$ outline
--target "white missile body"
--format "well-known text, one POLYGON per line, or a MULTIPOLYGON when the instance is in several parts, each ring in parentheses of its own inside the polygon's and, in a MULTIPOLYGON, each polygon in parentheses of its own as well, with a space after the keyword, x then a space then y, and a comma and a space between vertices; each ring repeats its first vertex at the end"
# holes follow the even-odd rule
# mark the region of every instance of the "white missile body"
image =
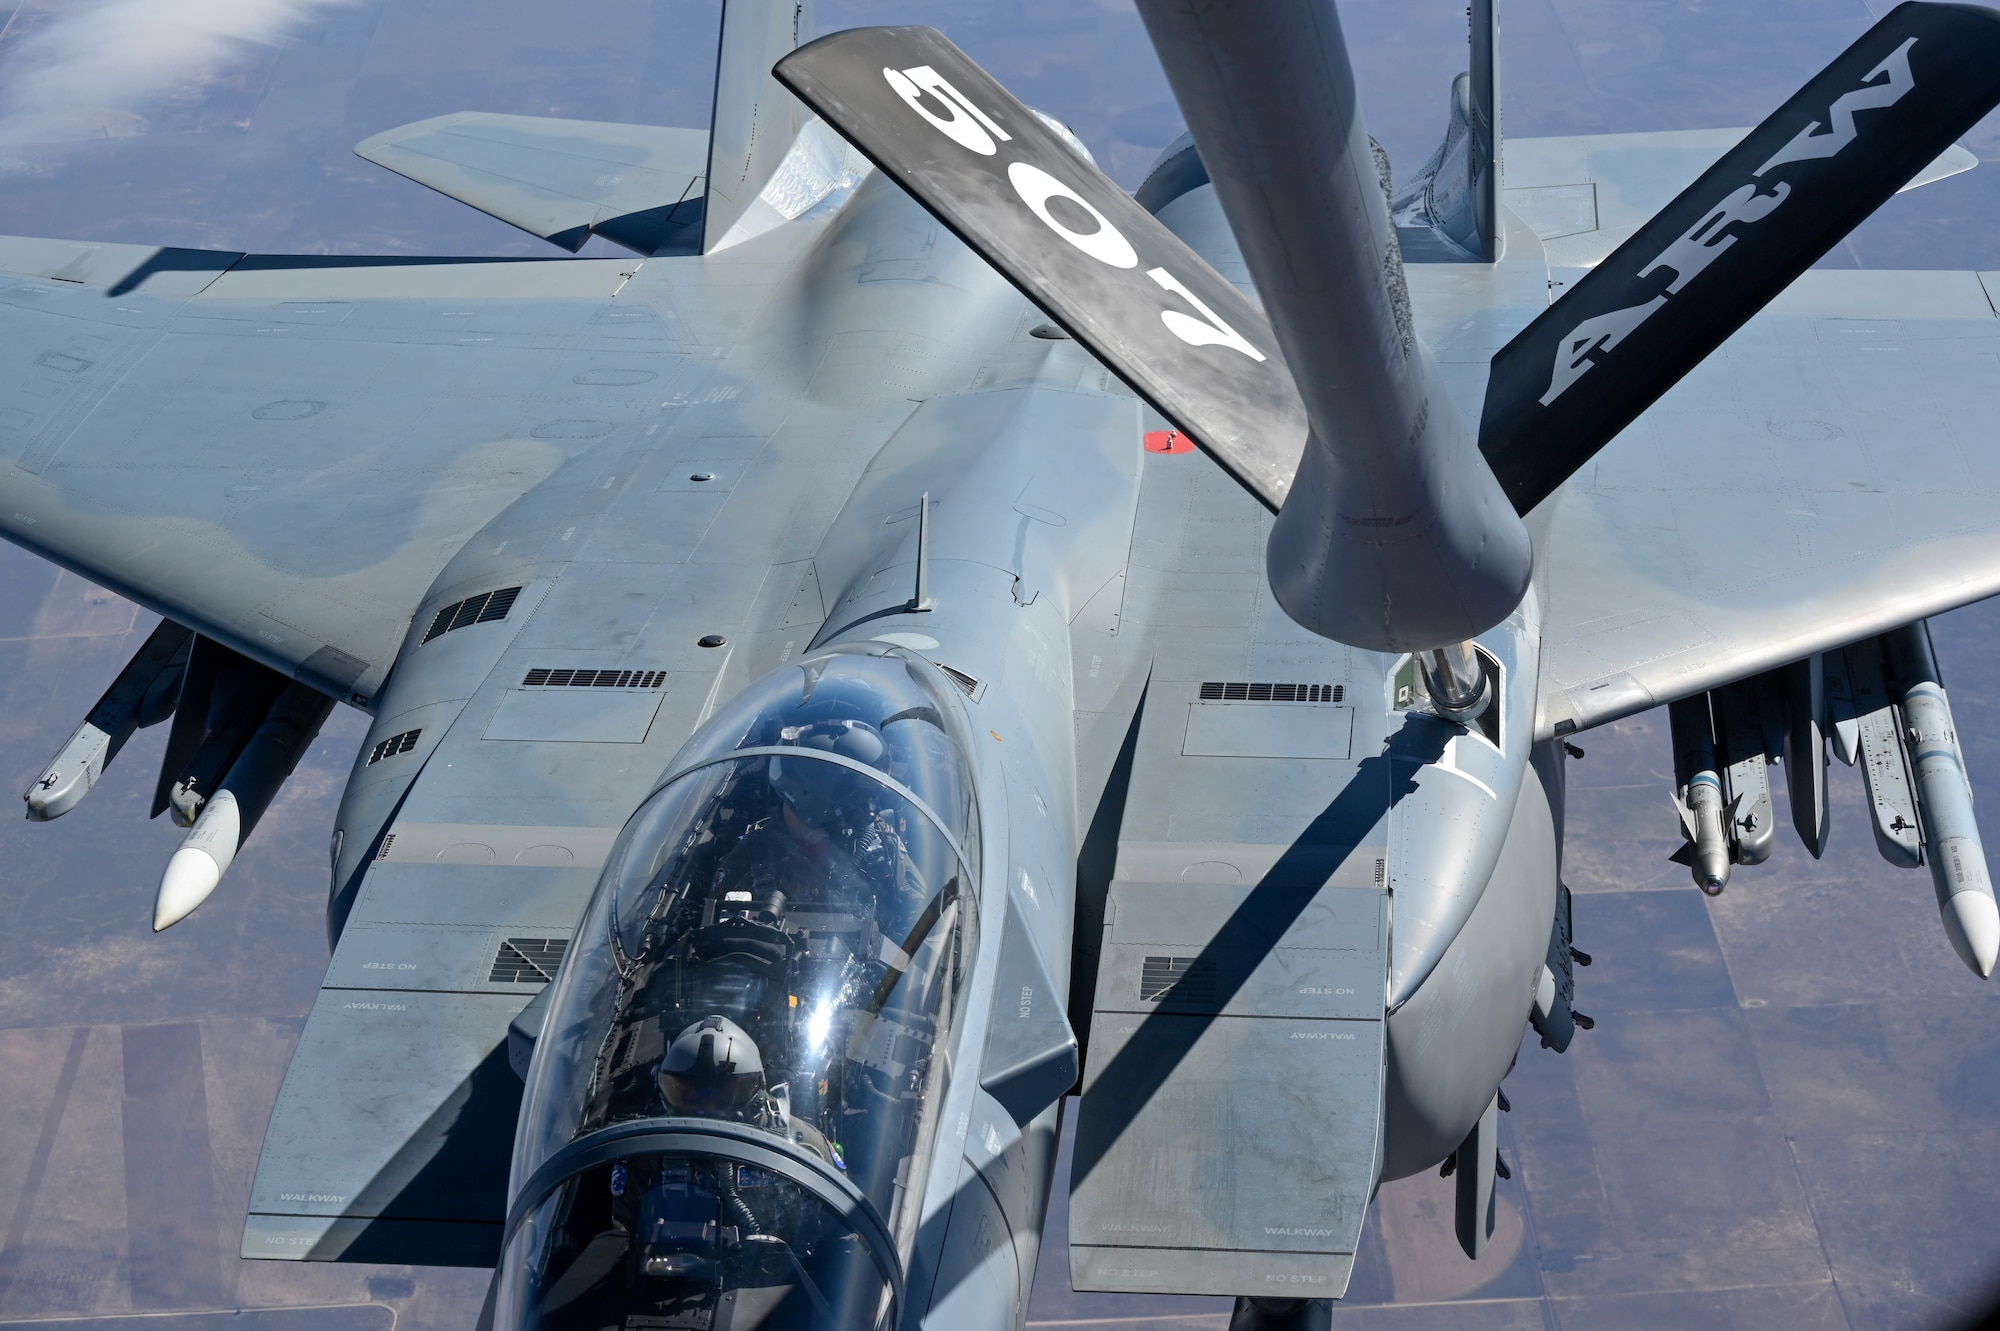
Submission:
POLYGON ((187 836, 166 867, 157 892, 153 927, 157 933, 187 917, 215 891, 241 846, 311 743, 332 707, 332 700, 303 684, 289 684, 266 713, 214 795, 202 802, 187 836))
POLYGON ((1939 680, 1925 625, 1918 623, 1884 636, 1899 688, 1926 859, 1930 868, 1946 935, 1960 958, 1981 977, 1990 977, 2000 957, 2000 915, 1972 805, 1972 794, 1945 693, 1939 680))
POLYGON ((207 801, 182 844, 169 861, 157 891, 153 923, 154 932, 161 931, 187 917, 212 894, 235 857, 242 838, 240 810, 235 794, 226 788, 207 801))
POLYGON ((1732 859, 1729 835, 1729 812, 1716 760, 1713 727, 1707 695, 1699 694, 1670 704, 1669 715, 1677 772, 1676 804, 1687 841, 1673 858, 1688 865, 1697 884, 1705 894, 1719 895, 1729 880, 1732 859))

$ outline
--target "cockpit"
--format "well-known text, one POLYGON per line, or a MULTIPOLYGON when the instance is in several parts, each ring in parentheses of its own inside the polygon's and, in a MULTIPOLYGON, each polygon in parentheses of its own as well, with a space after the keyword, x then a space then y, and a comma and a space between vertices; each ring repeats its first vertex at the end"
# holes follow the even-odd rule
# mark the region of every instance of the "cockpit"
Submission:
POLYGON ((873 1328, 897 1317, 974 944, 979 828, 964 714, 958 693, 931 664, 902 654, 838 651, 787 666, 756 683, 699 731, 619 836, 549 1002, 524 1101, 497 1324, 540 1331, 596 1331, 609 1327, 734 1329, 873 1328))

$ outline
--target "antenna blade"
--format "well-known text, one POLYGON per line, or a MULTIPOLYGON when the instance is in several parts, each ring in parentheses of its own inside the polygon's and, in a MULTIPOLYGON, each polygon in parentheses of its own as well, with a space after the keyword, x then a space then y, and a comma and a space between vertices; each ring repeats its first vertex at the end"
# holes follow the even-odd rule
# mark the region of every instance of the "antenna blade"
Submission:
POLYGON ((1970 6, 1908 2, 1896 8, 1503 348, 1492 361, 1480 432, 1480 447, 1517 511, 1524 514, 1548 497, 1610 440, 2000 101, 2000 13, 1970 6))
POLYGON ((1304 409, 1266 319, 1249 300, 940 33, 926 27, 858 28, 820 38, 779 61, 774 72, 781 81, 1267 506, 1278 510, 1288 493, 1308 433, 1304 409))

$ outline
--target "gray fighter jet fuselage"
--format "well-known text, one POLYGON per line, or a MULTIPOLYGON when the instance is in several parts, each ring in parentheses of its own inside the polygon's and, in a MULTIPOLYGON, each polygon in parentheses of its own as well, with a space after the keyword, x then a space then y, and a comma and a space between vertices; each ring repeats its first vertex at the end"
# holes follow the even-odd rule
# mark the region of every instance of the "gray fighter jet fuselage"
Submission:
MULTIPOLYGON (((0 530, 168 617, 30 793, 31 818, 66 813, 138 726, 174 717, 156 804, 190 829, 159 887, 156 928, 181 920, 212 892, 337 697, 372 715, 333 829, 329 971, 272 1117, 244 1231, 244 1256, 498 1265, 492 1316, 504 1327, 1019 1327, 1035 1271, 1064 1096, 1079 1089, 1069 1233, 1077 1289, 1237 1295, 1246 1326, 1344 1292, 1376 1186, 1440 1164, 1456 1174, 1458 1239, 1475 1258, 1493 1234, 1499 1092, 1527 1029, 1562 1050, 1580 1026, 1561 856, 1568 735, 1670 699, 1686 857, 1704 891, 1770 852, 1769 761, 1784 755, 1794 825, 1824 848, 1826 745, 1866 766, 1884 856, 1930 867, 1952 946, 1986 975, 2000 932, 1945 697, 1919 616, 1994 590, 2000 558, 1891 594, 1807 559, 1771 575, 1778 612, 1683 642, 1619 523, 1618 434, 1815 259, 1833 198, 1880 202, 2000 95, 1975 58, 2000 24, 1953 6, 1903 6, 1762 127, 1706 147, 1702 177, 1577 265, 1498 198, 1492 6, 1481 2, 1446 146, 1398 193, 1360 123, 1331 5, 1275 2, 1225 29, 1168 0, 1144 11, 1191 126, 1132 198, 1107 182, 1071 133, 1023 107, 934 31, 863 29, 800 46, 802 9, 730 0, 712 139, 675 131, 461 114, 385 133, 360 152, 573 250, 599 233, 643 254, 626 262, 310 261, 0 241, 0 344, 57 386, 14 433, 0 530), (226 410, 276 456, 325 458, 341 502, 295 474, 239 511, 211 475, 134 473, 134 441, 226 410), (1555 268, 1596 266, 1553 304, 1555 268)), ((1741 345, 1782 362, 1802 333, 1757 326, 1741 345)))

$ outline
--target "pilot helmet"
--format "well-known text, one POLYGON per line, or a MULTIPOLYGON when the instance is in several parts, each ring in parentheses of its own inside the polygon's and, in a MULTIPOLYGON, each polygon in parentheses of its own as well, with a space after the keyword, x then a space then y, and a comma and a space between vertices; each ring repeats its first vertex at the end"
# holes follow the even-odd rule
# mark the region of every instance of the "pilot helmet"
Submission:
MULTIPOLYGON (((773 788, 807 825, 827 829, 833 825, 846 797, 855 787, 855 776, 840 765, 813 758, 791 758, 781 755, 770 758, 767 772, 773 788)), ((829 718, 786 727, 781 738, 786 745, 844 758, 878 770, 886 770, 887 746, 879 730, 867 721, 829 718)))
POLYGON ((756 1044, 741 1027, 723 1016, 704 1017, 681 1032, 660 1063, 656 1077, 663 1097, 672 1111, 705 1116, 739 1116, 751 1108, 764 1087, 763 1064, 756 1044))

